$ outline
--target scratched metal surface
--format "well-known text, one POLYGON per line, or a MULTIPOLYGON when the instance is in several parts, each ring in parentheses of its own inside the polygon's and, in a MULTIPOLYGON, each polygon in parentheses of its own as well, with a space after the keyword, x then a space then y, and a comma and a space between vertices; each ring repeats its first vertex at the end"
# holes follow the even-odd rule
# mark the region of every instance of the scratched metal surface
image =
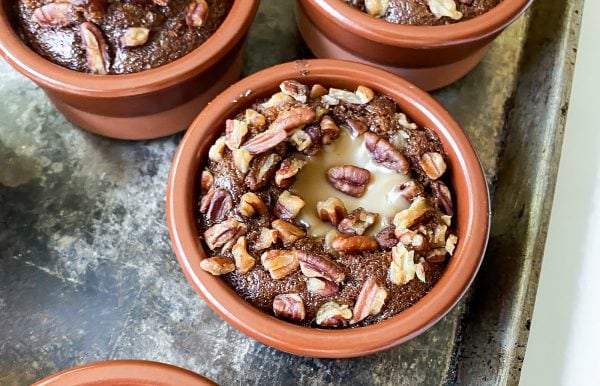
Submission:
MULTIPOLYGON (((538 0, 530 12, 503 33, 479 67, 464 79, 434 95, 456 116, 476 147, 493 191, 493 224, 489 250, 477 281, 466 297, 439 324, 412 341, 379 354, 351 360, 324 360, 292 356, 255 342, 225 323, 204 304, 186 281, 170 248, 165 222, 164 201, 166 178, 180 135, 149 142, 122 142, 105 139, 77 130, 53 108, 41 90, 0 60, 0 385, 24 385, 63 369, 93 361, 121 358, 158 360, 191 369, 224 384, 451 384, 516 384, 526 343, 554 187, 583 0, 538 0)), ((245 73, 251 73, 273 64, 309 56, 294 27, 292 1, 264 0, 249 37, 245 73)))

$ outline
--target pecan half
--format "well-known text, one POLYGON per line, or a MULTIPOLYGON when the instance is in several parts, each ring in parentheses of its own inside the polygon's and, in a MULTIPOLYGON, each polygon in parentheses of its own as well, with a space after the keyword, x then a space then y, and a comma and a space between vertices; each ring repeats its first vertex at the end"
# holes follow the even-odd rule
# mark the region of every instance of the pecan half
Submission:
POLYGON ((209 9, 208 3, 204 0, 192 0, 188 6, 186 17, 186 23, 188 27, 197 28, 202 26, 208 15, 209 9))
POLYGON ((307 277, 319 277, 338 283, 342 282, 345 278, 345 274, 342 267, 327 257, 323 255, 305 251, 298 251, 297 256, 302 273, 307 277))
POLYGON ((321 143, 325 145, 331 144, 334 140, 338 138, 340 134, 340 129, 335 123, 333 119, 330 116, 326 115, 321 119, 320 125, 321 143))
POLYGON ((200 192, 203 196, 204 195, 211 189, 214 183, 214 178, 211 172, 207 170, 203 170, 201 174, 200 188, 200 192))
POLYGON ((51 3, 46 4, 34 10, 32 17, 32 21, 45 28, 56 27, 65 27, 73 22, 71 11, 72 11, 72 7, 70 3, 56 1, 51 3))
POLYGON ((321 306, 317 312, 315 321, 317 325, 328 327, 340 327, 347 326, 349 321, 352 317, 352 311, 348 307, 348 305, 341 305, 335 302, 327 302, 321 306))
POLYGON ((339 191, 354 197, 361 197, 365 192, 371 177, 370 171, 353 165, 344 165, 342 166, 334 166, 328 170, 327 175, 329 181, 335 189, 339 191))
POLYGON ((369 15, 379 18, 383 17, 387 12, 389 4, 389 0, 365 0, 365 9, 369 15))
POLYGON ((215 225, 214 225, 206 230, 204 233, 204 239, 208 247, 212 250, 224 245, 224 244, 245 234, 247 231, 246 225, 233 218, 231 218, 223 222, 215 225))
POLYGON ((403 231, 418 222, 419 219, 426 213, 431 210, 431 208, 424 197, 417 197, 411 204, 409 208, 401 211, 396 214, 394 218, 393 223, 396 228, 396 234, 399 238, 403 231))
POLYGON ((436 152, 429 152, 423 154, 420 158, 419 163, 421 167, 426 174, 430 179, 435 180, 442 176, 445 173, 447 166, 442 155, 436 152))
POLYGON ((247 141, 241 148, 249 152, 254 155, 266 152, 281 143, 286 140, 287 136, 287 132, 282 129, 271 129, 270 127, 267 131, 260 133, 247 141))
POLYGON ((291 133, 293 130, 310 123, 316 119, 316 114, 314 110, 307 106, 299 106, 287 111, 280 113, 270 126, 268 130, 283 130, 287 133, 291 133))
POLYGON ((398 243, 398 239, 395 234, 395 227, 393 225, 383 228, 375 237, 375 238, 380 248, 384 250, 389 250, 398 243))
POLYGON ((254 158, 251 162, 249 172, 245 179, 246 186, 254 191, 261 189, 267 185, 275 173, 279 162, 281 161, 281 157, 278 154, 272 153, 270 154, 262 154, 254 158))
POLYGON ((228 119, 226 122, 226 128, 225 143, 229 149, 233 150, 239 148, 248 132, 248 124, 243 121, 228 119))
POLYGON ((233 206, 233 200, 230 193, 226 190, 222 188, 211 189, 201 200, 200 205, 200 212, 204 214, 206 218, 212 222, 223 220, 227 215, 233 206))
POLYGON ((80 33, 84 49, 86 50, 87 64, 88 68, 92 73, 102 75, 106 74, 110 65, 110 58, 108 52, 108 48, 102 33, 100 29, 94 24, 90 22, 83 22, 80 27, 80 33))
POLYGON ((291 220, 297 216, 302 208, 305 206, 305 202, 299 197, 290 193, 288 190, 281 193, 273 209, 273 212, 278 218, 286 220, 291 220))
POLYGON ((331 197, 324 201, 319 201, 317 204, 317 212, 321 220, 327 221, 336 227, 348 213, 343 202, 339 198, 335 197, 331 197))
POLYGON ((443 182, 439 181, 432 181, 430 185, 433 197, 434 206, 448 215, 451 216, 453 215, 453 206, 452 197, 449 189, 443 182))
POLYGON ((307 290, 312 293, 316 294, 320 296, 329 296, 339 291, 339 286, 335 283, 325 279, 315 277, 311 277, 306 281, 307 286, 307 290))
POLYGON ((246 241, 245 237, 243 236, 238 238, 236 242, 232 248, 232 254, 234 258, 236 268, 237 268, 240 273, 246 273, 254 267, 255 263, 255 259, 247 252, 246 241))
POLYGON ((279 87, 281 91, 285 94, 290 96, 300 103, 306 103, 309 90, 307 86, 299 82, 292 80, 286 80, 281 83, 279 87))
POLYGON ((393 145, 386 140, 371 132, 367 132, 364 134, 365 138, 365 145, 370 153, 372 158, 378 163, 382 164, 382 165, 399 173, 406 174, 410 173, 410 165, 406 157, 393 147, 393 145))
POLYGON ((268 208, 260 198, 254 192, 248 192, 241 196, 239 205, 238 210, 241 215, 245 217, 253 217, 256 213, 265 214, 268 212, 268 208))
POLYGON ((286 158, 281 164, 275 175, 275 182, 277 186, 281 187, 286 188, 290 186, 294 183, 296 174, 306 165, 307 161, 301 159, 295 158, 286 158))
POLYGON ((369 277, 364 283, 355 303, 353 310, 353 316, 349 324, 354 324, 364 320, 368 315, 378 315, 383 306, 388 295, 387 290, 379 285, 373 277, 369 277))
POLYGON ((369 251, 373 251, 378 249, 378 243, 374 238, 366 236, 351 236, 339 235, 331 242, 332 249, 338 252, 349 253, 357 253, 369 251))
POLYGON ((231 272, 235 270, 235 265, 229 258, 222 256, 213 257, 204 259, 200 262, 200 268, 216 276, 225 274, 231 272))
POLYGON ((263 265, 269 272, 272 278, 277 280, 295 272, 299 269, 299 263, 297 257, 297 250, 271 250, 261 254, 261 261, 263 265))
POLYGON ((273 311, 276 316, 281 317, 295 321, 301 321, 305 319, 305 309, 303 301, 301 297, 297 294, 280 294, 275 297, 273 301, 273 311))
POLYGON ((361 206, 351 212, 341 220, 337 227, 340 232, 345 234, 352 235, 361 235, 372 225, 377 221, 378 214, 366 211, 361 206))
POLYGON ((253 245, 254 250, 261 251, 265 249, 270 248, 273 243, 277 240, 278 236, 278 232, 275 230, 263 227, 261 227, 258 239, 253 245))
POLYGON ((120 40, 121 46, 126 47, 134 47, 144 45, 147 41, 149 36, 149 32, 150 32, 148 28, 140 27, 130 27, 125 30, 120 40))
POLYGON ((271 225, 274 230, 277 231, 278 237, 282 241, 285 246, 289 246, 302 237, 306 236, 306 232, 302 229, 288 222, 283 220, 278 219, 273 221, 271 225))

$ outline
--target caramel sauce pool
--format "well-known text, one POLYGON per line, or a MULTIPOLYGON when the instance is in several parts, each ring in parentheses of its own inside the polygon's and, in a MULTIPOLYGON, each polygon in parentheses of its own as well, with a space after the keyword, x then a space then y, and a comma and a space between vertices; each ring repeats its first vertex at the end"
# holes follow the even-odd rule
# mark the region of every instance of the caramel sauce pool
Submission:
POLYGON ((314 156, 304 156, 297 152, 296 156, 304 159, 308 162, 298 174, 295 182, 290 189, 292 193, 299 196, 306 202, 296 221, 306 227, 309 237, 323 237, 331 230, 335 229, 330 223, 320 220, 317 211, 317 203, 331 197, 338 197, 344 204, 348 213, 359 207, 378 214, 378 220, 366 231, 365 235, 374 235, 391 223, 395 214, 400 211, 409 207, 409 202, 398 194, 398 186, 410 178, 406 175, 399 174, 374 162, 364 144, 364 135, 354 139, 346 130, 342 129, 339 138, 329 145, 325 146, 314 156), (371 174, 371 179, 363 196, 359 198, 352 197, 333 188, 327 179, 327 169, 338 165, 354 165, 368 170, 371 174))

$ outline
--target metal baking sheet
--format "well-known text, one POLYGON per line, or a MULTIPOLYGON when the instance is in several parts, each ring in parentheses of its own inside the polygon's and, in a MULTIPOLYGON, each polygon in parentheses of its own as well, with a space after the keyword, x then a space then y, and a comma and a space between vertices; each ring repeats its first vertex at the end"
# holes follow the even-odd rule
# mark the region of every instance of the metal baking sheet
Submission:
MULTIPOLYGON (((25 385, 59 370, 97 360, 131 358, 156 360, 185 367, 225 384, 452 384, 512 384, 518 381, 538 279, 560 153, 583 0, 537 0, 529 12, 502 34, 477 70, 450 87, 434 93, 462 125, 478 151, 493 192, 493 220, 489 250, 475 284, 464 299, 435 327, 412 341, 376 355, 348 360, 325 360, 292 356, 258 343, 226 324, 196 295, 184 277, 171 250, 165 223, 164 194, 171 159, 182 135, 146 142, 124 142, 105 139, 78 130, 56 111, 39 88, 0 61, 0 385, 25 385)), ((277 63, 310 56, 295 27, 292 1, 263 0, 247 44, 246 75, 277 63)))

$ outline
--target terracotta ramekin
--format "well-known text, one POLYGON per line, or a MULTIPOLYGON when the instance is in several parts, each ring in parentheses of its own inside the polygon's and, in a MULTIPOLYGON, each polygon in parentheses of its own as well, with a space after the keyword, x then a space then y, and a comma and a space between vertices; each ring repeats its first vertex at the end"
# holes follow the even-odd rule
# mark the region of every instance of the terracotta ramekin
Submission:
POLYGON ((0 54, 15 68, 43 88, 52 102, 70 121, 86 130, 105 136, 122 139, 152 139, 185 130, 200 111, 213 97, 240 77, 243 60, 243 41, 258 8, 259 0, 234 0, 231 10, 217 31, 202 45, 187 55, 164 66, 134 74, 116 75, 92 75, 70 70, 48 61, 31 50, 17 35, 9 18, 13 0, 0 0, 0 54))
POLYGON ((112 361, 97 362, 62 371, 47 377, 37 382, 32 386, 130 386, 134 385, 157 386, 211 386, 216 384, 200 375, 184 369, 163 363, 140 360, 114 360, 112 361))
POLYGON ((343 0, 296 0, 296 18, 299 29, 308 46, 317 57, 348 60, 369 64, 397 74, 426 90, 433 90, 446 86, 467 74, 480 62, 490 46, 491 42, 529 6, 533 0, 504 0, 497 6, 488 12, 475 18, 449 25, 437 26, 415 26, 394 24, 370 16, 348 5, 343 0))
POLYGON ((360 356, 383 350, 413 338, 433 325, 455 305, 471 283, 481 262, 487 244, 490 215, 488 189, 478 157, 462 130, 443 107, 430 96, 406 81, 384 71, 361 64, 334 60, 308 60, 279 65, 259 72, 233 85, 211 102, 192 124, 182 141, 174 158, 167 189, 167 220, 173 247, 187 278, 212 309, 232 325, 258 341, 290 353, 309 356, 336 358, 360 356), (213 276, 200 268, 200 261, 206 257, 198 236, 196 224, 196 201, 199 178, 209 147, 224 130, 225 120, 252 104, 255 100, 276 93, 281 80, 294 79, 308 84, 317 83, 325 86, 354 89, 359 85, 364 85, 393 98, 405 113, 417 123, 432 129, 438 134, 448 155, 451 182, 455 193, 457 232, 460 240, 443 276, 430 292, 410 308, 394 317, 377 324, 353 329, 328 330, 298 326, 265 314, 241 298, 221 278, 213 276))

